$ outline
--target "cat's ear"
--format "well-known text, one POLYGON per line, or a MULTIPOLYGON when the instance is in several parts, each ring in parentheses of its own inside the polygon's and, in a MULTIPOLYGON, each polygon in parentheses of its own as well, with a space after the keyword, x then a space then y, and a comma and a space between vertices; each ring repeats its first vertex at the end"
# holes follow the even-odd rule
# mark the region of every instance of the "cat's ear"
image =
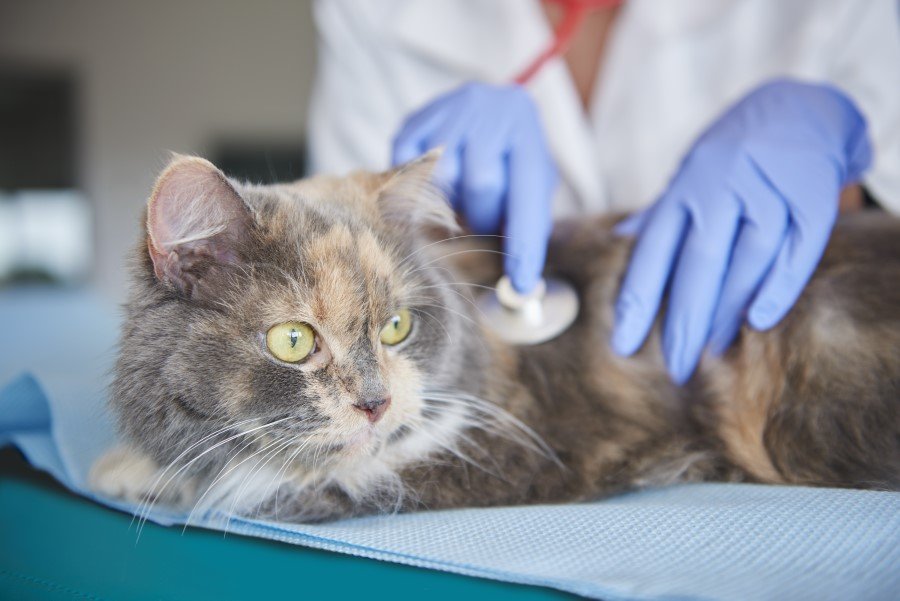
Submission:
POLYGON ((385 221, 405 229, 436 230, 453 233, 459 232, 460 227, 455 214, 447 199, 446 195, 435 180, 435 170, 442 154, 442 149, 435 149, 385 174, 385 180, 379 192, 378 199, 379 212, 385 221))
POLYGON ((216 278, 239 261, 239 250, 253 222, 246 204, 224 174, 211 163, 201 158, 176 155, 157 180, 147 205, 147 245, 156 278, 191 298, 202 298, 210 294, 210 286, 216 278))

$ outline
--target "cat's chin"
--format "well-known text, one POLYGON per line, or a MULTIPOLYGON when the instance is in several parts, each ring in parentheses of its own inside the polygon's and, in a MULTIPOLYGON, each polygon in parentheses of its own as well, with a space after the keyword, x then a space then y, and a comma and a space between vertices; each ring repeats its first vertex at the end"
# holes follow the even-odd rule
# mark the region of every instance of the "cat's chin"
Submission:
POLYGON ((379 428, 375 425, 371 425, 367 424, 351 434, 341 445, 341 454, 346 457, 356 457, 362 455, 370 455, 377 449, 379 438, 380 440, 379 428))
POLYGON ((402 426, 391 427, 387 427, 381 424, 366 424, 353 433, 341 444, 340 454, 344 457, 350 459, 354 459, 363 456, 369 456, 377 453, 392 436, 402 429, 402 426))

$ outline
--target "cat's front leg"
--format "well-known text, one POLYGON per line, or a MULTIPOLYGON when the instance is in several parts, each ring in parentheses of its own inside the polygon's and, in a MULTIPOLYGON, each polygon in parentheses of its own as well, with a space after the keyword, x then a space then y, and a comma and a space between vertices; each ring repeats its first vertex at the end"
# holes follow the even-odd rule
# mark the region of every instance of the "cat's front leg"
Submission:
POLYGON ((153 458, 141 451, 128 446, 120 446, 109 451, 100 457, 91 468, 88 479, 89 488, 100 495, 139 504, 146 501, 157 502, 170 506, 179 507, 187 506, 193 498, 196 491, 195 481, 180 474, 166 473, 153 458))

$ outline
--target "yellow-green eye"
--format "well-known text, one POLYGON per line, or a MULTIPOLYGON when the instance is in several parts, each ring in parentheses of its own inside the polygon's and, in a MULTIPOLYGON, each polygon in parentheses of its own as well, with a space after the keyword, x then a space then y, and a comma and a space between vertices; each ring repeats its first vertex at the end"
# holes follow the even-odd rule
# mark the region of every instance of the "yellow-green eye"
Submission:
POLYGON ((403 341, 408 336, 411 329, 412 319, 408 309, 401 309, 389 319, 380 332, 380 339, 383 344, 388 345, 396 345, 403 341))
POLYGON ((279 360, 290 363, 297 363, 307 358, 315 348, 315 333, 310 325, 300 322, 288 322, 276 325, 269 329, 266 335, 266 341, 269 351, 279 360))

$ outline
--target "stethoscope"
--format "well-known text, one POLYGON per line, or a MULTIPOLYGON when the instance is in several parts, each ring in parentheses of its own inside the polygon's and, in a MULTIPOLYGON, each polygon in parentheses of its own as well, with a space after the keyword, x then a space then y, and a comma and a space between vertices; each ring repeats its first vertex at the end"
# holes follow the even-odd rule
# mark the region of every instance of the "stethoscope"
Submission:
POLYGON ((567 51, 572 39, 589 13, 597 10, 614 8, 622 4, 624 0, 545 0, 549 3, 561 5, 563 10, 563 17, 554 31, 553 39, 541 53, 520 73, 512 81, 517 84, 525 85, 541 70, 548 61, 563 54, 567 51))
MULTIPOLYGON (((533 291, 523 295, 515 290, 508 276, 504 275, 494 288, 480 295, 476 300, 484 324, 505 342, 517 345, 532 345, 548 341, 562 334, 577 318, 579 307, 578 295, 572 285, 562 279, 549 277, 541 279, 533 291)), ((619 6, 623 0, 547 0, 563 6, 563 17, 555 29, 553 38, 546 48, 512 81, 517 84, 525 85, 552 59, 565 53, 585 17, 592 11, 619 6)))

